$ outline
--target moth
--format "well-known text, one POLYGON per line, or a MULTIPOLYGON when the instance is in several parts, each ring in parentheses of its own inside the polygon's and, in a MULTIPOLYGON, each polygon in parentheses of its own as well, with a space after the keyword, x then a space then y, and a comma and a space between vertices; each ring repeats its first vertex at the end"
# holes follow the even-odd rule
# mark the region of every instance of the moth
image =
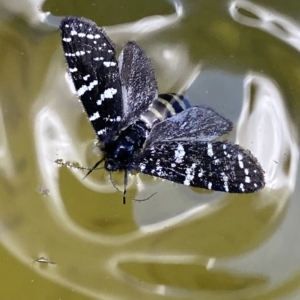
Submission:
POLYGON ((133 41, 128 41, 123 48, 117 61, 115 47, 103 29, 90 20, 79 17, 65 17, 60 24, 63 49, 69 71, 74 83, 78 95, 96 134, 103 157, 92 169, 96 168, 100 163, 104 162, 104 168, 109 172, 124 171, 124 180, 123 203, 126 203, 126 189, 128 177, 128 173, 134 170, 146 174, 189 186, 230 193, 251 193, 262 189, 265 185, 264 172, 256 158, 247 150, 238 145, 218 140, 219 137, 229 132, 232 128, 232 123, 210 108, 203 106, 197 106, 189 107, 171 116, 166 114, 161 117, 150 117, 152 109, 158 98, 158 88, 153 68, 150 60, 142 49, 133 41))

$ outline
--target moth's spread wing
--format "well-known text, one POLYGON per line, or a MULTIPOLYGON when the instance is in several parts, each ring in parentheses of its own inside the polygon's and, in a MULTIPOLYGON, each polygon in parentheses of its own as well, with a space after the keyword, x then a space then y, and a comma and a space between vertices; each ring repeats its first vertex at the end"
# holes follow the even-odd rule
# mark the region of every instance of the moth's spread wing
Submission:
POLYGON ((98 27, 94 22, 83 18, 68 17, 63 19, 60 25, 63 49, 69 69, 70 74, 73 80, 77 93, 99 139, 103 143, 110 140, 118 132, 123 116, 123 108, 121 90, 121 83, 115 53, 115 49, 112 43, 106 35, 103 29, 98 27))
POLYGON ((196 141, 192 143, 185 141, 180 142, 176 141, 166 141, 154 143, 143 151, 137 160, 135 168, 140 172, 172 181, 178 183, 196 187, 231 193, 250 193, 258 190, 264 187, 264 172, 256 159, 251 153, 236 145, 220 142, 210 142, 196 141))
POLYGON ((155 125, 151 131, 146 143, 146 147, 158 141, 192 141, 212 141, 222 135, 229 132, 232 128, 232 123, 214 111, 213 109, 202 106, 196 106, 187 109, 176 115, 166 120, 155 125))
POLYGON ((126 126, 133 123, 140 118, 143 113, 147 110, 154 100, 158 98, 157 85, 153 68, 150 60, 142 49, 133 41, 129 41, 124 47, 119 58, 119 68, 121 79, 124 110, 124 126, 126 126))

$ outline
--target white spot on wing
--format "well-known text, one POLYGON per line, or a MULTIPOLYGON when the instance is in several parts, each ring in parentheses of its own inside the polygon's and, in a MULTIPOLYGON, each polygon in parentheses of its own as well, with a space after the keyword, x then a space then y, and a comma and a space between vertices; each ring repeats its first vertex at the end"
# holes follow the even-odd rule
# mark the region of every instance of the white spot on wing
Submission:
POLYGON ((240 183, 239 189, 243 192, 245 192, 244 185, 243 183, 240 183))
POLYGON ((221 163, 220 159, 216 159, 212 162, 216 165, 219 165, 221 163))
POLYGON ((114 66, 117 64, 114 62, 103 62, 103 65, 107 67, 114 66))
POLYGON ((74 54, 77 56, 82 56, 86 53, 83 51, 78 51, 74 54))
POLYGON ((87 81, 87 79, 91 76, 89 74, 85 76, 84 75, 83 80, 87 81))
POLYGON ((106 133, 107 129, 108 128, 104 128, 104 129, 98 131, 97 133, 98 135, 102 135, 102 134, 106 133))
POLYGON ((182 144, 179 143, 177 149, 175 151, 175 162, 177 163, 181 163, 185 155, 185 152, 183 147, 182 144))
POLYGON ((82 86, 78 89, 77 94, 79 97, 83 95, 87 90, 87 86, 85 85, 82 86))
POLYGON ((92 121, 96 120, 96 119, 100 118, 100 116, 98 112, 96 112, 91 116, 90 115, 89 120, 92 121))
POLYGON ((156 166, 157 175, 160 176, 162 176, 164 174, 162 170, 162 167, 158 165, 159 166, 156 166))
POLYGON ((191 181, 194 179, 196 165, 194 162, 191 167, 192 168, 187 168, 186 171, 186 176, 184 181, 184 185, 188 185, 189 186, 191 181))
POLYGON ((94 87, 95 86, 99 83, 97 82, 99 81, 95 80, 93 81, 87 86, 88 85, 83 85, 82 87, 78 89, 77 93, 79 97, 83 95, 87 90, 91 91, 94 87))
POLYGON ((198 174, 198 177, 201 178, 204 174, 204 170, 201 168, 198 174))
POLYGON ((241 169, 245 168, 244 167, 244 164, 242 160, 243 160, 243 157, 240 153, 238 156, 238 162, 241 169))
MULTIPOLYGON (((100 98, 102 99, 98 99, 96 103, 97 105, 101 105, 104 100, 105 99, 100 98)), ((101 96, 102 96, 102 95, 101 94, 101 96)))
POLYGON ((211 157, 213 156, 213 152, 212 145, 213 144, 209 143, 207 145, 207 155, 211 157))
POLYGON ((94 80, 93 83, 92 81, 88 87, 88 89, 89 91, 93 89, 93 87, 97 85, 98 84, 98 80, 94 80))
POLYGON ((223 182, 226 183, 224 182, 228 182, 229 177, 225 175, 224 171, 222 174, 221 172, 223 182))
POLYGON ((225 192, 227 192, 228 194, 229 190, 228 183, 226 182, 224 182, 224 186, 225 192))
MULTIPOLYGON (((113 94, 114 96, 117 92, 117 89, 111 88, 107 89, 104 91, 104 98, 109 99, 107 98, 111 99, 113 98, 113 94)), ((102 100, 102 97, 101 98, 102 100)))

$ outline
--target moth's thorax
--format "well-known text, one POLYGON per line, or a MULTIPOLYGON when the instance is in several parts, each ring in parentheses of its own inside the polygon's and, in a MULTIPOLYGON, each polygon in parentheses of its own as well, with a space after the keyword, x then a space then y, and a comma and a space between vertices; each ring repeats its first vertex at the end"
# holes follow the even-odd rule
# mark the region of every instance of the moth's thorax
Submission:
POLYGON ((105 168, 110 171, 124 170, 125 169, 130 170, 133 164, 135 155, 141 150, 147 136, 148 130, 144 122, 138 122, 131 125, 121 132, 117 138, 109 143, 105 145, 103 150, 106 154, 105 159, 105 168))

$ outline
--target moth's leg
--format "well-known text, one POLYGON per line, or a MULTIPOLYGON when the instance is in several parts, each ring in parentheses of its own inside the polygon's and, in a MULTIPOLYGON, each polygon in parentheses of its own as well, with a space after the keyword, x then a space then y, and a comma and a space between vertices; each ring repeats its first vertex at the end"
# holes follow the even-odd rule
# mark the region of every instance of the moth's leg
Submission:
POLYGON ((104 157, 94 165, 88 172, 84 177, 83 179, 84 179, 92 172, 97 168, 99 164, 103 162, 104 158, 104 157))

